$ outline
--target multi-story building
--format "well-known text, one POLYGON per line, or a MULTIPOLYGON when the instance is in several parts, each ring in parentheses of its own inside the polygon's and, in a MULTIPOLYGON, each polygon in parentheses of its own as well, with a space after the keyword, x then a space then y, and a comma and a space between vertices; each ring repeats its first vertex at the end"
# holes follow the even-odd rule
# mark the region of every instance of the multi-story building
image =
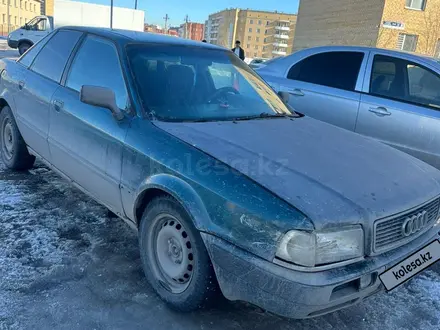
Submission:
POLYGON ((41 2, 38 0, 0 0, 0 31, 1 35, 7 35, 9 31, 15 30, 26 23, 35 16, 40 15, 41 11, 41 2), (9 14, 9 20, 7 19, 9 14), (7 27, 9 22, 9 28, 7 27), (8 3, 9 5, 9 11, 8 8, 8 3))
POLYGON ((200 23, 187 22, 183 24, 182 24, 179 29, 179 37, 185 38, 188 39, 200 41, 204 39, 204 24, 200 23))
POLYGON ((210 15, 205 25, 205 38, 208 42, 229 48, 233 48, 236 40, 239 40, 247 58, 271 58, 290 54, 292 50, 293 40, 297 16, 293 14, 289 14, 274 12, 259 11, 246 9, 229 9, 210 15))
POLYGON ((294 50, 323 45, 358 45, 371 46, 415 52, 427 55, 440 57, 440 0, 328 0, 324 2, 320 0, 303 0, 300 4, 295 36, 294 50))

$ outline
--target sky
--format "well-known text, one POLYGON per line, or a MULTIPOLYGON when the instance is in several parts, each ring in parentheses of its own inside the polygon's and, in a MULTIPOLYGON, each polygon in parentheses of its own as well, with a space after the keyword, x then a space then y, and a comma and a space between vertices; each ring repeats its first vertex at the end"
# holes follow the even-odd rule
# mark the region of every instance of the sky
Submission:
MULTIPOLYGON (((186 15, 189 16, 190 21, 204 23, 210 14, 228 8, 236 8, 275 11, 290 13, 297 13, 299 0, 278 1, 264 0, 173 0, 138 0, 138 9, 145 10, 145 21, 150 24, 164 25, 164 17, 166 13, 170 18, 169 23, 172 27, 182 24, 186 15)), ((114 6, 134 8, 135 0, 114 0, 114 6)), ((78 0, 81 1, 109 5, 111 0, 78 0)))

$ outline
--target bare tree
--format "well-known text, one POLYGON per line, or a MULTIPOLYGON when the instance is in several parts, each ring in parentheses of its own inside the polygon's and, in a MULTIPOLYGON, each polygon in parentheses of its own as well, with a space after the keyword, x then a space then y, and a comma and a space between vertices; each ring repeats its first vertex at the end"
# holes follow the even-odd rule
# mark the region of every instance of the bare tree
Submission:
POLYGON ((430 55, 435 55, 437 43, 440 38, 440 8, 430 10, 426 10, 424 14, 424 27, 425 31, 420 37, 424 39, 425 43, 423 50, 425 54, 430 55))

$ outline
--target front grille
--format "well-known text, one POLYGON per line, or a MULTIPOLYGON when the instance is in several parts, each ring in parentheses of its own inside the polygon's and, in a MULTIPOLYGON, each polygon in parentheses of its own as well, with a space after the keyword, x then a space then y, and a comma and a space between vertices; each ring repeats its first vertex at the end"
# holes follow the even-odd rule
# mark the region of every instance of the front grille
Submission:
POLYGON ((411 240, 433 225, 437 219, 439 214, 440 198, 433 201, 405 214, 392 218, 381 219, 375 222, 374 227, 374 237, 373 246, 374 252, 382 252, 405 243, 406 242, 411 240), (423 229, 409 236, 404 236, 402 229, 403 224, 407 218, 418 214, 424 211, 427 211, 427 224, 423 229))

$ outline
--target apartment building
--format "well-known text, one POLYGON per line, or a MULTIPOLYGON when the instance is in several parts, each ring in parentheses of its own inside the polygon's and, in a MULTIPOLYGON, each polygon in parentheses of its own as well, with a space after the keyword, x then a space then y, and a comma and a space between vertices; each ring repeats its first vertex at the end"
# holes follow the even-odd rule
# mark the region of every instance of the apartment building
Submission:
POLYGON ((234 47, 235 40, 239 40, 247 58, 270 58, 287 55, 292 52, 293 39, 295 30, 297 16, 293 14, 289 14, 274 12, 269 12, 235 8, 237 9, 227 9, 217 13, 211 14, 205 24, 205 38, 208 42, 230 48, 234 47))
POLYGON ((188 39, 200 41, 204 39, 204 24, 200 23, 191 22, 187 22, 183 24, 182 24, 179 29, 179 37, 185 38, 188 39))
POLYGON ((354 45, 371 46, 415 52, 426 55, 440 57, 440 0, 307 0, 302 0, 300 4, 293 48, 294 50, 323 45, 354 45))
POLYGON ((41 4, 39 0, 0 0, 0 31, 1 35, 7 35, 9 31, 14 30, 23 25, 35 16, 40 15, 41 11, 41 4), (9 30, 8 28, 8 14, 9 16, 9 30))

